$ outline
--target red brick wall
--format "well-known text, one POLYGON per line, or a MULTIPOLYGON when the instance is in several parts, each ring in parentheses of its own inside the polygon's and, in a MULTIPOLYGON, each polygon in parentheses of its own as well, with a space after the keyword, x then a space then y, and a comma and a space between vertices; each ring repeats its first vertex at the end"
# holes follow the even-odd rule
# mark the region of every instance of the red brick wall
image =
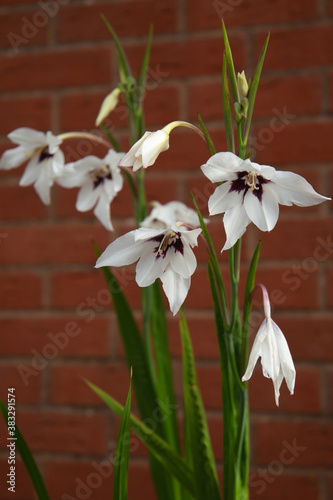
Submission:
MULTIPOLYGON (((218 13, 225 18, 237 68, 251 74, 268 30, 271 36, 254 115, 253 156, 256 161, 302 173, 320 193, 329 196, 332 188, 333 84, 333 2, 329 0, 252 0, 127 0, 91 2, 52 0, 38 4, 28 0, 0 0, 0 116, 1 152, 10 146, 5 134, 22 125, 46 131, 92 130, 102 98, 118 83, 114 48, 99 15, 104 12, 120 36, 134 68, 138 68, 150 23, 154 23, 155 36, 151 59, 151 75, 147 98, 147 126, 151 131, 175 119, 195 121, 199 111, 220 150, 224 148, 220 78, 223 45, 218 13)), ((42 205, 32 187, 18 188, 22 168, 0 173, 1 344, 0 379, 2 399, 8 386, 16 387, 18 415, 17 420, 41 468, 52 499, 62 499, 65 493, 74 495, 79 480, 91 485, 85 493, 90 499, 103 500, 110 497, 112 477, 103 478, 93 465, 109 457, 117 431, 117 422, 80 379, 88 378, 124 402, 129 378, 115 322, 101 273, 93 268, 95 258, 90 243, 93 237, 103 249, 111 238, 90 213, 78 214, 74 208, 76 192, 54 189, 50 208, 42 205), (25 383, 17 367, 31 368, 25 383), (36 368, 37 356, 43 354, 44 363, 36 368)), ((275 319, 287 337, 297 368, 296 391, 292 398, 283 387, 279 409, 275 407, 272 385, 258 369, 250 383, 252 414, 252 498, 323 500, 333 499, 333 399, 333 333, 332 203, 308 208, 282 208, 280 220, 272 233, 262 235, 262 255, 258 276, 272 294, 275 319)), ((205 264, 205 250, 198 248, 199 263, 186 304, 216 456, 221 462, 220 395, 218 357, 205 264)), ((208 158, 204 145, 188 132, 174 131, 170 148, 147 173, 148 200, 166 201, 177 198, 189 203, 191 188, 202 206, 213 188, 197 167, 208 158)), ((154 498, 142 445, 133 453, 130 480, 130 499, 154 498)), ((133 224, 127 188, 111 204, 117 236, 133 224)), ((30 500, 34 496, 24 469, 18 468, 15 497, 0 483, 0 499, 30 500)), ((176 320, 170 320, 177 392, 181 395, 180 345, 176 320)), ((139 307, 139 293, 129 272, 118 274, 134 307, 139 307)), ((126 124, 121 106, 113 115, 116 135, 126 144, 126 124)), ((67 155, 103 153, 86 142, 67 145, 67 155)), ((243 256, 246 265, 259 235, 252 227, 245 238, 243 256)), ((222 247, 224 238, 220 218, 210 224, 217 246, 222 247)), ((6 469, 7 452, 2 438, 0 452, 1 472, 6 469)))

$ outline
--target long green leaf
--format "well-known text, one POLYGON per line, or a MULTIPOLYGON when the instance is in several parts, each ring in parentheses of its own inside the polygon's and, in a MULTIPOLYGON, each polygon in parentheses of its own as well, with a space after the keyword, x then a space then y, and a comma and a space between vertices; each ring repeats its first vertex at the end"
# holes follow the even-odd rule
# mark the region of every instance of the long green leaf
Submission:
POLYGON ((222 94, 223 102, 224 120, 226 137, 227 143, 227 147, 228 151, 235 153, 234 135, 233 126, 232 107, 227 75, 226 62, 226 58, 225 53, 223 57, 222 80, 222 94))
POLYGON ((194 357, 190 338, 184 314, 181 309, 180 316, 180 328, 182 341, 183 357, 183 375, 186 425, 189 429, 190 452, 192 457, 196 491, 194 496, 199 500, 203 499, 216 500, 220 499, 219 488, 215 461, 211 445, 210 437, 204 409, 196 374, 194 357))
MULTIPOLYGON (((16 424, 15 427, 15 443, 24 464, 34 486, 37 496, 39 500, 49 500, 49 496, 48 494, 41 475, 32 455, 29 448, 16 424)), ((0 399, 0 409, 7 426, 8 424, 8 413, 7 409, 0 399)))
POLYGON ((238 88, 236 75, 234 65, 231 49, 228 38, 225 26, 222 20, 222 26, 223 34, 225 49, 226 58, 228 70, 230 84, 233 100, 233 102, 238 102, 240 101, 238 88))
MULTIPOLYGON (((141 421, 131 413, 130 417, 131 423, 131 427, 150 452, 161 464, 164 470, 175 476, 178 480, 189 492, 193 494, 195 489, 192 470, 188 466, 178 453, 175 452, 168 444, 168 443, 155 433, 146 423, 141 421)), ((86 381, 90 388, 105 402, 107 406, 119 416, 121 417, 124 411, 124 407, 104 391, 88 381, 86 381)), ((169 496, 169 500, 173 500, 169 496)), ((148 419, 147 423, 151 421, 148 419)))
POLYGON ((208 146, 209 151, 211 156, 213 156, 215 153, 216 155, 216 149, 214 144, 206 127, 199 113, 198 115, 198 119, 203 133, 206 139, 208 146))
POLYGON ((120 425, 116 447, 115 454, 113 489, 113 500, 127 500, 128 496, 128 473, 129 461, 130 441, 129 437, 131 424, 130 420, 131 406, 131 381, 130 383, 129 390, 120 425))
POLYGON ((248 94, 248 105, 247 116, 243 138, 244 144, 247 144, 248 137, 249 135, 254 106, 262 69, 266 53, 269 40, 269 35, 268 35, 265 42, 260 55, 254 74, 253 78, 251 82, 248 94))
POLYGON ((116 33, 106 17, 102 13, 101 17, 113 39, 116 47, 117 56, 119 73, 120 73, 120 79, 122 83, 126 83, 128 78, 131 77, 131 73, 128 62, 120 41, 116 33))
MULTIPOLYGON (((131 309, 115 277, 109 268, 104 267, 102 268, 106 282, 112 296, 114 307, 117 317, 119 328, 129 367, 133 367, 133 383, 138 406, 142 419, 154 419, 156 426, 156 432, 164 438, 165 436, 163 423, 153 416, 158 415, 161 413, 160 404, 151 375, 149 362, 141 335, 131 309)), ((154 456, 150 456, 150 462, 152 474, 159 500, 168 500, 170 496, 170 481, 160 464, 156 460, 154 456)), ((95 247, 97 255, 99 255, 99 250, 95 247)))

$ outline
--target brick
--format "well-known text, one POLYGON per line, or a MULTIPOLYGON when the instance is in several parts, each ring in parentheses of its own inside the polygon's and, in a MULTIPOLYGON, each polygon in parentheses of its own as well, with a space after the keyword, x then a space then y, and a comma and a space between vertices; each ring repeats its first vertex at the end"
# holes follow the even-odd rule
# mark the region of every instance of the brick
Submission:
MULTIPOLYGON (((113 475, 113 463, 111 462, 112 454, 103 460, 81 461, 58 460, 47 463, 45 473, 46 483, 49 493, 52 498, 60 498, 65 495, 78 497, 80 490, 79 485, 86 484, 86 491, 90 492, 89 498, 92 500, 106 499, 112 489, 113 475)), ((144 463, 130 461, 128 478, 129 498, 134 498, 141 500, 148 498, 155 500, 156 498, 148 464, 144 463)))
POLYGON ((331 361, 333 357, 333 349, 332 351, 333 342, 330 333, 332 322, 331 316, 325 317, 314 317, 302 315, 297 317, 279 315, 275 318, 277 323, 286 336, 289 346, 291 352, 294 360, 303 361, 331 361))
POLYGON ((268 464, 273 460, 283 459, 288 460, 290 467, 331 467, 333 458, 332 448, 333 438, 333 427, 331 422, 320 421, 316 420, 311 421, 289 420, 271 421, 263 418, 258 420, 255 426, 256 444, 256 456, 255 461, 259 464, 268 464), (292 452, 283 450, 289 450, 292 448, 292 452))
POLYGON ((332 392, 333 386, 333 372, 331 371, 330 370, 329 376, 329 380, 330 380, 329 384, 330 390, 330 400, 329 404, 330 408, 330 413, 333 413, 333 390, 332 392))
MULTIPOLYGON (((39 354, 47 361, 53 359, 52 352, 62 357, 79 357, 84 358, 97 357, 102 358, 107 356, 109 347, 108 332, 109 322, 107 318, 98 317, 94 309, 85 305, 77 311, 77 315, 58 317, 49 314, 45 317, 32 317, 26 318, 22 317, 1 319, 1 326, 4 336, 2 343, 2 353, 7 356, 30 356, 30 363, 39 354)), ((97 306, 102 305, 97 302, 97 306)))
MULTIPOLYGON (((219 359, 219 352, 214 319, 211 314, 206 313, 206 314, 199 317, 194 317, 190 314, 187 315, 187 321, 193 345, 194 355, 197 360, 214 359, 219 359)), ((172 318, 168 323, 169 333, 170 349, 172 356, 181 357, 181 343, 178 322, 177 318, 172 318)))
MULTIPOLYGON (((309 275, 303 280, 297 273, 292 266, 288 267, 267 268, 263 266, 259 266, 256 276, 256 283, 264 283, 274 304, 276 309, 301 309, 314 308, 318 307, 319 300, 318 293, 318 273, 309 275)), ((241 287, 244 285, 242 280, 241 287)))
POLYGON ((277 132, 272 129, 270 125, 260 126, 256 128, 254 141, 252 141, 254 158, 256 162, 275 166, 284 164, 317 162, 324 161, 329 161, 329 154, 327 149, 327 145, 333 132, 333 124, 329 122, 306 122, 298 123, 290 121, 285 127, 277 132))
MULTIPOLYGON (((36 498, 31 480, 27 471, 24 465, 20 459, 16 456, 15 470, 16 474, 15 496, 15 500, 33 500, 36 498)), ((13 498, 13 492, 8 490, 8 484, 6 484, 7 479, 0 482, 0 495, 3 500, 9 500, 13 498)), ((7 459, 2 458, 0 461, 0 467, 5 479, 5 474, 9 473, 9 467, 7 459)))
POLYGON ((330 73, 329 76, 329 80, 328 78, 329 84, 329 109, 332 113, 333 109, 333 73, 330 73))
POLYGON ((49 97, 31 97, 23 99, 14 99, 8 98, 0 100, 0 112, 2 116, 6 116, 6 120, 2 121, 0 125, 0 134, 7 134, 13 130, 20 127, 30 127, 37 130, 46 131, 50 129, 51 125, 51 103, 49 97))
POLYGON ((81 365, 55 366, 52 369, 50 389, 50 399, 52 404, 60 405, 64 405, 68 404, 73 405, 105 406, 100 397, 99 398, 85 382, 87 380, 98 386, 109 394, 122 404, 125 404, 126 400, 129 383, 129 369, 125 366, 112 363, 112 366, 81 365))
POLYGON ((322 383, 320 375, 316 369, 310 369, 296 366, 296 378, 295 391, 294 395, 290 395, 289 391, 284 381, 281 387, 280 394, 279 407, 276 406, 275 402, 273 385, 271 380, 264 377, 262 371, 261 363, 258 360, 258 365, 253 374, 249 382, 250 409, 254 411, 271 411, 277 414, 283 412, 305 414, 319 414, 321 411, 321 385, 322 383))
POLYGON ((53 226, 41 227, 43 226, 12 228, 7 227, 6 231, 8 235, 3 246, 1 254, 1 262, 4 264, 19 264, 36 263, 40 264, 59 263, 87 263, 94 267, 95 261, 95 255, 91 243, 92 239, 101 247, 107 246, 108 240, 108 232, 101 226, 81 225, 79 226, 53 226), (64 253, 64 244, 67 250, 64 253))
MULTIPOLYGON (((189 77, 199 75, 220 75, 222 66, 223 43, 221 35, 215 38, 208 38, 177 41, 161 41, 153 43, 150 61, 150 67, 154 72, 159 74, 161 79, 189 77)), ((246 44, 244 36, 231 36, 229 40, 232 48, 235 65, 242 68, 245 67, 245 48, 246 44)), ((126 46, 125 49, 134 70, 138 72, 144 47, 137 44, 126 46)))
MULTIPOLYGON (((322 81, 319 75, 302 76, 261 78, 260 84, 258 90, 254 112, 254 118, 261 117, 269 117, 280 116, 276 113, 283 113, 283 109, 287 114, 306 115, 320 113, 321 109, 322 81)), ((210 120, 219 120, 223 117, 222 94, 222 89, 220 80, 215 82, 195 82, 189 85, 189 99, 190 107, 189 114, 191 119, 196 119, 198 111, 205 121, 210 120)))
POLYGON ((329 269, 328 280, 328 288, 327 297, 328 305, 331 307, 333 307, 333 269, 329 269))
POLYGON ((265 24, 273 25, 280 22, 289 22, 295 19, 300 20, 307 20, 317 18, 316 4, 314 0, 307 0, 303 2, 299 0, 291 3, 286 0, 278 0, 271 5, 270 9, 266 8, 267 4, 262 0, 258 1, 254 4, 249 2, 235 1, 226 2, 219 0, 203 4, 199 0, 195 0, 188 4, 187 13, 189 29, 196 30, 217 29, 221 27, 221 19, 223 19, 227 28, 235 26, 247 26, 265 24))
POLYGON ((7 402, 8 387, 15 387, 15 395, 17 403, 20 404, 38 403, 40 401, 42 378, 40 375, 34 378, 33 382, 27 386, 24 383, 18 371, 17 366, 8 363, 0 365, 0 397, 3 402, 7 402))
POLYGON ((110 41, 111 37, 100 16, 102 12, 107 18, 120 38, 127 36, 131 36, 148 35, 150 25, 154 25, 154 34, 167 33, 174 32, 177 27, 176 4, 175 0, 168 1, 162 0, 158 4, 152 0, 146 1, 126 1, 119 3, 110 4, 105 2, 98 5, 91 5, 68 7, 61 9, 59 16, 58 38, 60 42, 71 42, 79 40, 95 40, 106 39, 110 41), (149 11, 149 17, 146 15, 149 11))
POLYGON ((262 495, 265 494, 265 498, 272 500, 278 500, 282 498, 285 500, 294 500, 296 491, 298 496, 305 500, 320 500, 320 489, 318 477, 313 473, 308 472, 305 474, 302 470, 298 473, 290 472, 281 464, 273 460, 267 469, 260 468, 254 469, 250 472, 250 480, 249 480, 251 500, 258 500, 263 498, 262 495))
POLYGON ((331 232, 332 222, 330 219, 319 218, 317 219, 297 219, 279 220, 275 229, 270 232, 260 233, 260 238, 262 242, 261 251, 261 258, 282 259, 303 258, 302 262, 295 262, 295 266, 301 269, 301 273, 305 280, 309 274, 316 273, 323 263, 332 260, 333 248, 330 253, 325 247, 331 240, 330 236, 331 232), (285 241, 286 245, 281 245, 281 241, 285 241))
POLYGON ((3 76, 0 85, 0 91, 32 90, 79 86, 84 86, 96 84, 104 84, 109 82, 111 77, 110 58, 110 50, 105 48, 95 48, 91 49, 80 49, 68 51, 59 51, 44 53, 38 53, 26 55, 7 56, 2 58, 0 64, 0 70, 3 76))
POLYGON ((11 48, 14 54, 16 54, 28 46, 46 44, 48 33, 48 23, 49 19, 47 13, 41 9, 33 11, 27 11, 19 13, 10 13, 2 14, 0 20, 0 29, 2 33, 6 33, 6 35, 1 37, 0 46, 6 48, 11 48))
POLYGON ((198 380, 203 400, 204 406, 206 410, 213 409, 222 409, 221 378, 221 373, 219 365, 215 366, 202 366, 198 365, 197 368, 198 380))
POLYGON ((44 205, 36 194, 36 192, 31 189, 24 189, 20 186, 5 185, 0 187, 0 211, 2 220, 11 221, 25 221, 29 219, 45 219, 48 211, 46 206, 44 205), (23 206, 25 210, 21 210, 23 206))
MULTIPOLYGON (((94 413, 87 416, 81 413, 69 414, 70 413, 32 412, 24 412, 20 411, 17 419, 17 423, 29 447, 32 452, 40 452, 94 454, 104 456, 107 450, 107 417, 95 414, 94 413)), ((0 448, 5 449, 5 440, 2 438, 0 442, 0 448)))
MULTIPOLYGON (((2 273, 0 292, 0 298, 1 296, 0 304, 2 309, 31 309, 40 307, 42 303, 42 285, 40 276, 32 273, 22 272, 18 273, 10 272, 2 273)), ((3 248, 5 244, 3 243, 3 248)))
MULTIPOLYGON (((333 58, 332 52, 327 50, 327 47, 331 46, 333 42, 333 34, 330 24, 318 24, 313 26, 295 27, 275 31, 271 33, 267 55, 264 66, 264 71, 275 69, 293 69, 313 67, 318 67, 332 64, 333 58), (294 50, 289 50, 291 46, 294 50)), ((256 53, 258 57, 265 39, 267 35, 265 31, 255 36, 256 53)))

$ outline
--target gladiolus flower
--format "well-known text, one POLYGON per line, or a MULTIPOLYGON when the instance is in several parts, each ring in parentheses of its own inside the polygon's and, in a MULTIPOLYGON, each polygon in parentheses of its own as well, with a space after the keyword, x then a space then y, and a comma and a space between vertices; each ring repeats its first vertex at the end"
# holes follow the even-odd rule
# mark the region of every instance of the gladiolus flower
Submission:
POLYGON ((251 220, 261 231, 271 231, 277 223, 279 212, 279 204, 290 206, 294 204, 300 206, 309 206, 316 205, 330 198, 319 195, 304 178, 294 173, 285 171, 278 171, 270 166, 260 165, 249 160, 243 160, 231 152, 220 152, 211 157, 206 164, 201 166, 203 173, 213 182, 223 182, 210 197, 208 206, 210 215, 224 213, 223 221, 227 237, 223 250, 231 248, 244 233, 251 220))
POLYGON ((271 318, 271 311, 268 293, 264 286, 260 285, 262 289, 263 295, 265 318, 257 333, 249 358, 248 366, 244 375, 241 381, 247 381, 252 375, 255 366, 260 356, 264 376, 272 379, 274 387, 276 405, 279 406, 280 387, 284 378, 291 395, 294 391, 296 373, 294 365, 287 342, 282 332, 278 326, 271 318))
POLYGON ((50 204, 50 189, 56 178, 62 175, 64 168, 64 156, 59 147, 62 142, 59 138, 55 136, 49 131, 46 134, 26 127, 21 127, 8 134, 9 139, 14 143, 19 145, 15 148, 5 151, 0 161, 0 169, 8 170, 19 166, 29 160, 24 173, 20 180, 20 186, 26 186, 33 184, 36 191, 44 204, 50 204))
POLYGON ((169 301, 170 308, 174 315, 178 312, 186 297, 191 283, 191 277, 198 265, 191 247, 197 246, 197 239, 202 229, 187 230, 175 224, 165 230, 141 227, 122 236, 110 244, 96 262, 96 268, 107 266, 119 266, 128 265, 138 261, 136 268, 136 282, 141 288, 153 284, 157 278, 161 279, 164 291, 169 301))

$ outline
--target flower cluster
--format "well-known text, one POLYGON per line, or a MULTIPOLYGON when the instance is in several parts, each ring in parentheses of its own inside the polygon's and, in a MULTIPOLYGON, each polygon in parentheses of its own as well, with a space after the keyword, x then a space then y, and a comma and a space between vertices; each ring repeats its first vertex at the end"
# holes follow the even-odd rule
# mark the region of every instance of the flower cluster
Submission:
MULTIPOLYGON (((66 188, 80 187, 76 203, 77 210, 84 211, 94 208, 94 214, 108 230, 113 230, 110 215, 110 204, 123 185, 122 168, 132 167, 133 171, 153 165, 160 154, 169 148, 169 133, 177 126, 189 127, 202 135, 201 131, 187 122, 172 122, 161 130, 145 133, 132 147, 127 154, 114 152, 111 148, 103 159, 91 155, 68 165, 60 148, 63 139, 75 137, 75 133, 56 136, 49 132, 45 134, 28 128, 20 128, 10 133, 8 138, 19 146, 4 152, 0 162, 0 169, 11 169, 27 161, 26 169, 20 181, 21 186, 33 184, 42 201, 46 204, 50 204, 50 189, 54 183, 66 188)), ((210 215, 224 214, 223 220, 226 238, 222 251, 233 247, 245 232, 251 221, 262 231, 271 231, 277 223, 280 205, 312 206, 329 199, 317 193, 303 177, 292 172, 278 171, 271 167, 244 160, 230 152, 220 152, 210 157, 200 169, 211 182, 219 184, 210 198, 208 205, 210 215)), ((97 260, 96 267, 129 265, 136 262, 136 282, 141 287, 148 287, 159 277, 169 302, 171 313, 176 314, 184 302, 189 290, 192 276, 198 264, 192 249, 196 246, 201 230, 197 213, 180 202, 173 201, 165 205, 155 203, 150 215, 141 222, 139 228, 124 235, 112 242, 97 260)), ((288 347, 283 334, 271 318, 267 291, 263 289, 266 318, 258 332, 243 380, 249 380, 257 360, 261 355, 264 374, 273 380, 277 405, 281 383, 284 376, 292 394, 294 386, 295 373, 288 347)))

